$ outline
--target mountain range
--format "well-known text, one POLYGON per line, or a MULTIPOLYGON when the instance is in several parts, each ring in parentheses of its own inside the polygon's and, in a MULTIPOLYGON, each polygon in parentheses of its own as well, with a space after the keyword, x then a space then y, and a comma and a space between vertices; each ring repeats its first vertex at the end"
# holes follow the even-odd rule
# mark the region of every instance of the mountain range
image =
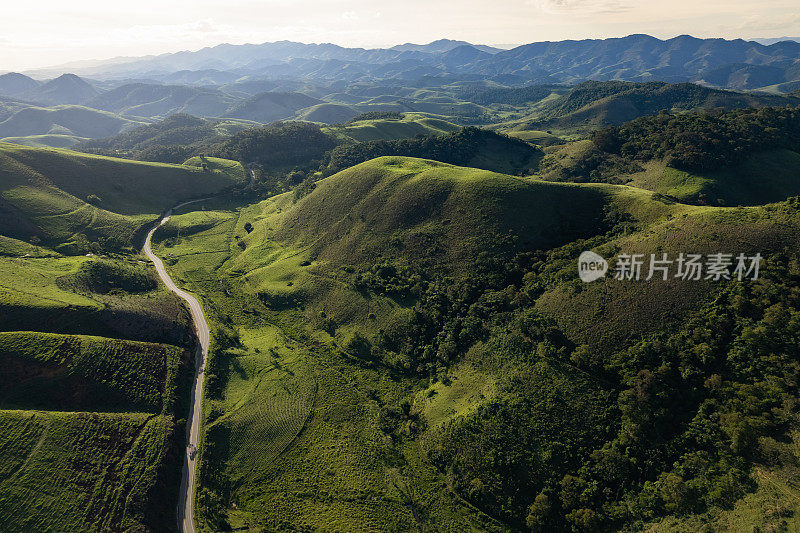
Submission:
MULTIPOLYGON (((573 83, 587 79, 641 81, 696 82, 723 88, 753 90, 771 87, 781 91, 782 85, 800 80, 800 43, 788 40, 767 44, 746 40, 701 39, 686 35, 664 40, 647 35, 637 34, 619 38, 537 42, 506 50, 459 41, 441 39, 425 45, 405 44, 386 49, 347 48, 333 44, 307 44, 288 41, 239 45, 223 44, 193 52, 189 51, 98 63, 74 70, 79 74, 103 79, 146 78, 166 82, 219 85, 242 79, 300 79, 327 82, 352 82, 381 79, 409 81, 427 77, 449 77, 464 80, 487 79, 507 85, 530 83, 573 83)), ((39 76, 60 73, 63 69, 54 68, 30 73, 39 76)))

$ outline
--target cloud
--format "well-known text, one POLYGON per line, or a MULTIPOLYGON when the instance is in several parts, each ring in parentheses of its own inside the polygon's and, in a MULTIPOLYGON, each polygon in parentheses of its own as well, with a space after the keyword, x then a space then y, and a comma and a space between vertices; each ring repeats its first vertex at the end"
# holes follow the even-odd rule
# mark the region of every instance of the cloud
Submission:
POLYGON ((720 29, 729 30, 733 30, 740 33, 747 32, 762 32, 796 28, 800 23, 800 15, 777 17, 768 17, 761 15, 756 15, 747 18, 745 21, 731 27, 723 27, 720 29))
POLYGON ((538 9, 547 14, 566 15, 594 14, 607 13, 617 13, 630 10, 631 6, 624 2, 616 0, 533 0, 529 2, 538 7, 538 9))

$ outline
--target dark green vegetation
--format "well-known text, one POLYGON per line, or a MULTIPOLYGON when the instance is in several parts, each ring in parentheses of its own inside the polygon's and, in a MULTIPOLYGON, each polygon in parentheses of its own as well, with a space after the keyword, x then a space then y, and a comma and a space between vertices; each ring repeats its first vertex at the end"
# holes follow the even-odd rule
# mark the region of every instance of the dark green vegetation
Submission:
POLYGON ((715 113, 681 114, 661 113, 655 116, 642 117, 618 127, 611 127, 594 132, 590 140, 549 148, 539 170, 549 179, 575 181, 603 181, 615 183, 627 183, 652 190, 671 198, 686 202, 716 205, 755 205, 781 200, 800 193, 800 184, 796 178, 800 169, 800 146, 797 141, 800 133, 800 108, 771 108, 767 107, 715 113))
MULTIPOLYGON (((798 511, 797 315, 800 310, 798 200, 751 208, 718 208, 686 205, 642 189, 608 184, 555 183, 394 155, 366 161, 321 180, 302 194, 285 194, 236 210, 222 201, 214 211, 174 216, 165 229, 161 249, 179 279, 205 296, 214 331, 198 502, 203 529, 458 529, 560 531, 635 530, 744 530, 784 526, 798 511), (727 251, 766 254, 761 280, 754 282, 623 282, 607 279, 587 286, 577 279, 574 260, 583 249, 595 249, 608 258, 621 251, 641 253, 727 251)), ((740 183, 759 178, 742 170, 740 183)))
POLYGON ((549 93, 549 87, 531 87, 527 91, 511 90, 498 95, 502 99, 521 93, 531 98, 531 102, 541 101, 540 105, 534 107, 531 114, 510 123, 514 130, 555 130, 563 132, 590 131, 606 125, 618 125, 636 118, 656 114, 663 110, 676 113, 714 109, 732 109, 795 105, 800 104, 798 98, 774 95, 754 94, 717 90, 689 83, 673 84, 658 82, 643 83, 590 81, 577 85, 561 98, 543 100, 549 93))
POLYGON ((216 193, 247 180, 240 163, 211 159, 179 165, 143 163, 52 149, 43 150, 0 144, 0 372, 0 529, 11 532, 50 531, 172 531, 175 519, 191 373, 193 333, 187 314, 176 298, 158 285, 154 273, 133 252, 144 226, 157 219, 158 213, 183 199, 216 193))
POLYGON ((446 135, 432 135, 392 141, 371 141, 340 146, 330 152, 323 170, 328 175, 376 157, 387 156, 407 156, 431 159, 447 163, 510 173, 525 173, 538 164, 541 153, 526 142, 485 130, 472 127, 467 127, 446 135))
POLYGON ((247 127, 245 124, 229 121, 199 118, 184 114, 174 114, 162 121, 154 124, 139 127, 112 137, 85 141, 76 146, 77 150, 99 154, 130 158, 145 161, 159 161, 169 163, 180 163, 197 154, 199 150, 192 145, 212 144, 247 127))

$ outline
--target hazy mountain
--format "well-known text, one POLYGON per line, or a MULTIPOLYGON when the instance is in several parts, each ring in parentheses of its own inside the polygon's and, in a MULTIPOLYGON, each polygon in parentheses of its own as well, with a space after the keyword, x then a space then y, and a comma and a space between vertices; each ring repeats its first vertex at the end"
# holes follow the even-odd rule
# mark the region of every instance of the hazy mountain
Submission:
POLYGON ((270 122, 291 117, 298 110, 322 103, 320 100, 298 93, 265 92, 254 96, 234 105, 223 114, 227 117, 237 118, 262 122, 270 122))
POLYGON ((185 113, 204 116, 220 116, 239 100, 218 90, 176 85, 129 84, 104 93, 91 100, 87 105, 99 109, 127 115, 148 117, 165 116, 176 113, 185 113))
POLYGON ((25 99, 49 105, 68 104, 81 104, 92 98, 101 92, 84 79, 74 74, 64 74, 18 95, 25 99))
POLYGON ((259 44, 233 45, 225 44, 192 52, 187 51, 98 66, 82 71, 98 77, 135 77, 163 79, 172 82, 200 84, 240 83, 248 79, 342 81, 349 82, 382 79, 414 80, 425 77, 451 78, 455 81, 489 79, 503 83, 574 83, 586 80, 666 81, 671 82, 697 81, 722 87, 753 89, 800 80, 800 42, 783 41, 767 45, 752 41, 696 38, 686 35, 664 40, 645 35, 632 35, 623 38, 575 40, 533 43, 506 50, 474 45, 461 41, 441 40, 425 45, 405 44, 386 49, 347 48, 332 44, 307 44, 287 41, 259 44))
POLYGON ((38 87, 40 83, 34 79, 19 73, 11 72, 6 74, 0 75, 0 96, 8 96, 12 97, 27 93, 38 87))
POLYGON ((667 40, 660 40, 647 35, 632 35, 624 38, 534 43, 496 54, 491 61, 481 61, 469 70, 486 74, 510 73, 524 75, 525 71, 546 72, 562 81, 623 79, 629 81, 662 81, 677 82, 702 79, 704 73, 732 64, 767 66, 789 69, 800 60, 800 43, 782 42, 768 46, 741 40, 699 39, 686 35, 667 40))
POLYGON ((214 85, 221 85, 235 82, 240 76, 235 73, 213 69, 208 69, 204 70, 185 70, 179 71, 166 75, 157 77, 157 79, 165 83, 172 84, 203 85, 207 86, 214 85))
POLYGON ((783 36, 785 37, 773 38, 761 38, 751 39, 754 41, 764 45, 771 45, 780 42, 785 41, 789 41, 800 42, 800 37, 791 37, 783 36))
POLYGON ((418 51, 432 53, 445 53, 459 47, 466 46, 473 47, 482 51, 490 53, 496 53, 502 49, 484 45, 474 45, 465 41, 445 39, 440 39, 427 44, 419 44, 407 43, 391 47, 390 50, 407 51, 418 51))

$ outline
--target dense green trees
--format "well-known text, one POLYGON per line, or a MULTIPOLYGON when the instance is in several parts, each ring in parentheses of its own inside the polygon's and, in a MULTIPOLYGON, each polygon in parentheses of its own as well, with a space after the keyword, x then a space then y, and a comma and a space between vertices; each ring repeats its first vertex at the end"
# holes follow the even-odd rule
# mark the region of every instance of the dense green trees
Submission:
POLYGON ((207 154, 230 159, 251 162, 257 162, 268 166, 307 165, 313 160, 320 161, 325 153, 337 144, 334 140, 322 131, 319 125, 305 122, 277 122, 260 127, 244 130, 221 142, 209 147, 207 154))
POLYGON ((800 108, 751 108, 743 110, 718 113, 699 113, 676 115, 666 113, 637 119, 618 127, 613 127, 595 132, 592 137, 597 148, 607 153, 617 154, 627 159, 644 161, 664 158, 670 166, 689 171, 709 171, 736 164, 755 151, 784 148, 794 150, 800 149, 800 108))
MULTIPOLYGON (((328 175, 376 157, 385 156, 406 156, 430 159, 456 165, 467 165, 486 144, 494 141, 505 146, 505 150, 517 150, 524 153, 533 153, 534 149, 523 141, 474 127, 467 127, 447 135, 435 136, 420 136, 410 139, 373 141, 335 147, 327 156, 324 172, 328 175)), ((509 160, 516 159, 519 154, 502 154, 498 156, 508 155, 509 160)))
POLYGON ((476 411, 445 426, 431 446, 430 458, 450 476, 454 487, 465 497, 494 515, 536 531, 594 531, 674 515, 697 514, 716 509, 728 509, 755 485, 750 476, 752 466, 784 467, 798 464, 791 435, 798 428, 800 406, 796 396, 800 372, 800 277, 788 267, 798 259, 795 251, 769 257, 770 271, 758 282, 732 283, 721 289, 715 298, 675 329, 665 329, 627 347, 609 347, 605 355, 561 342, 556 328, 524 305, 514 305, 526 289, 526 282, 511 293, 509 311, 493 311, 491 325, 484 334, 484 347, 497 360, 507 362, 510 375, 500 393, 476 411))

